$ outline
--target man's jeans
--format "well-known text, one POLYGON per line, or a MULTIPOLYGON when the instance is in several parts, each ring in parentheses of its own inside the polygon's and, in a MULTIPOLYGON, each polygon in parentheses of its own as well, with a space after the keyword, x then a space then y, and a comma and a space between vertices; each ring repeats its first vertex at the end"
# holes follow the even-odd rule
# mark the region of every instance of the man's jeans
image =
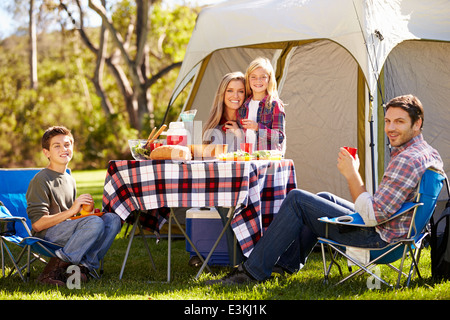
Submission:
POLYGON ((113 241, 120 230, 121 226, 120 217, 114 213, 104 213, 101 217, 95 216, 90 216, 78 219, 64 221, 48 229, 44 239, 64 246, 64 248, 57 250, 58 257, 67 262, 77 265, 81 264, 85 266, 90 270, 99 268, 99 261, 102 260, 113 241))
MULTIPOLYGON (((328 193, 313 194, 303 190, 296 189, 289 192, 275 218, 256 245, 244 265, 246 270, 257 280, 264 280, 270 277, 275 264, 294 272, 299 270, 306 262, 307 258, 317 241, 317 236, 325 236, 325 223, 318 221, 319 217, 327 217, 331 218, 354 213, 354 204, 328 193)), ((344 244, 371 248, 382 247, 386 245, 374 228, 366 228, 352 227, 352 230, 343 230, 335 225, 328 225, 328 238, 344 244)))

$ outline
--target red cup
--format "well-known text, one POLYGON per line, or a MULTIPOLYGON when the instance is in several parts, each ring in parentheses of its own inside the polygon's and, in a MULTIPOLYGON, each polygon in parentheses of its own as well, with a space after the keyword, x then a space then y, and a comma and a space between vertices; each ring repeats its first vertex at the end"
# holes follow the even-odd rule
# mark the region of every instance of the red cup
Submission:
POLYGON ((241 143, 240 145, 240 149, 243 151, 248 153, 251 154, 253 153, 253 143, 241 143))
POLYGON ((153 151, 154 149, 163 145, 163 143, 158 142, 156 143, 151 143, 150 146, 150 151, 153 151))
POLYGON ((355 148, 344 146, 344 150, 345 149, 351 154, 354 159, 356 159, 357 149, 358 148, 355 148))

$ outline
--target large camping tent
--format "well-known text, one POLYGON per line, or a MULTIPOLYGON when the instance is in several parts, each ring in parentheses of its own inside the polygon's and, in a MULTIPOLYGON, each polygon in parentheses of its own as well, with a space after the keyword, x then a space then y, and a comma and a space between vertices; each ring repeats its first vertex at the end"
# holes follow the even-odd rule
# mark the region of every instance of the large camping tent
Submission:
POLYGON ((184 109, 198 109, 196 120, 206 121, 218 83, 225 73, 239 70, 244 72, 250 61, 259 56, 270 58, 276 70, 280 95, 286 106, 286 132, 287 140, 286 157, 294 160, 299 187, 314 192, 327 190, 348 198, 346 183, 336 168, 336 160, 339 147, 344 145, 357 146, 361 163, 361 171, 370 192, 377 184, 388 155, 383 129, 383 112, 382 103, 397 95, 411 93, 417 95, 425 106, 424 137, 442 154, 448 174, 450 170, 450 136, 448 128, 450 117, 448 98, 450 93, 450 1, 431 0, 231 0, 203 9, 199 16, 184 58, 169 107, 188 83, 192 83, 184 109))

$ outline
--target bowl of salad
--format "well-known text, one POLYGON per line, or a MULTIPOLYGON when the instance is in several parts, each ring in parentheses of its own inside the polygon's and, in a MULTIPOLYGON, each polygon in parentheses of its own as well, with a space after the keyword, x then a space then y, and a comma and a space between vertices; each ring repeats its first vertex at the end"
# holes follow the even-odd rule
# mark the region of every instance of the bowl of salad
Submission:
POLYGON ((135 160, 145 160, 149 159, 151 150, 147 149, 144 148, 145 143, 146 145, 147 140, 141 139, 132 139, 128 141, 130 149, 132 155, 135 160))

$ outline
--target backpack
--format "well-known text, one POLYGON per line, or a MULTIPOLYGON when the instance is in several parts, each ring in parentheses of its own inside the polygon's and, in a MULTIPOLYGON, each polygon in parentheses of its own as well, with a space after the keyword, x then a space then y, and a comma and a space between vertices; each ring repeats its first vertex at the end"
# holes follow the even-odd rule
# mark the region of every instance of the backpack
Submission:
POLYGON ((432 278, 437 281, 442 280, 450 280, 450 236, 449 232, 450 226, 450 190, 448 180, 446 178, 447 193, 448 191, 449 198, 441 215, 435 223, 434 220, 434 216, 430 219, 431 231, 430 245, 431 249, 431 264, 432 278), (441 223, 445 223, 442 228, 441 223))

